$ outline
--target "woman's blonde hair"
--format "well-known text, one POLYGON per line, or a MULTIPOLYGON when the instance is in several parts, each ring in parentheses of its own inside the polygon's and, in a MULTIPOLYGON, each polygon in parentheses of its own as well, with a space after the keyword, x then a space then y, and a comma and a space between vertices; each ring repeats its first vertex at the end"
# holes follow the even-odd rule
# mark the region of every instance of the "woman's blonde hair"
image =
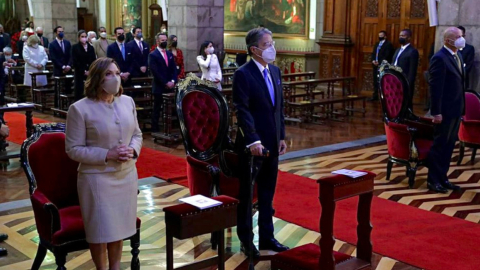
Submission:
POLYGON ((28 46, 33 46, 35 44, 39 44, 40 40, 39 42, 39 38, 35 35, 31 35, 30 38, 29 36, 26 42, 28 46))
MULTIPOLYGON (((104 57, 102 57, 97 59, 91 64, 89 69, 89 73, 85 82, 84 90, 86 97, 95 100, 99 100, 101 96, 103 89, 101 87, 104 81, 106 74, 109 69, 110 64, 115 64, 120 71, 119 65, 113 60, 115 59, 104 57)), ((118 92, 115 96, 119 96, 123 94, 123 89, 120 84, 120 88, 118 92)))

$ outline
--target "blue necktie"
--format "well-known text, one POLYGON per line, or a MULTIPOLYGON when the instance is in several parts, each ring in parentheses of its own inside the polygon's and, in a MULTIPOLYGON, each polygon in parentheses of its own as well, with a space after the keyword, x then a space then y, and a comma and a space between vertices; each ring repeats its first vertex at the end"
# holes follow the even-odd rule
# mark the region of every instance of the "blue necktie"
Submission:
POLYGON ((272 101, 272 104, 275 105, 275 98, 274 89, 272 84, 268 76, 268 70, 265 68, 263 71, 264 78, 272 101))
POLYGON ((381 48, 383 44, 384 43, 379 43, 378 47, 377 45, 376 56, 376 61, 378 61, 378 55, 381 48))
POLYGON ((121 43, 121 51, 123 59, 124 61, 125 59, 125 50, 124 45, 125 44, 121 43))

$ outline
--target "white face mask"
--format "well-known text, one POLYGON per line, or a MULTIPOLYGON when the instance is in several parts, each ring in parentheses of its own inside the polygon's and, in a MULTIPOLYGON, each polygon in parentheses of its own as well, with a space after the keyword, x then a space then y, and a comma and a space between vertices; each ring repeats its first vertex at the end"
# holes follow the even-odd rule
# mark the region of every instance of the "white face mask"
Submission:
POLYGON ((93 42, 97 40, 95 37, 93 38, 91 38, 91 42, 93 42))
POLYGON ((104 81, 102 86, 103 90, 109 94, 114 95, 118 93, 121 84, 121 80, 119 75, 114 75, 116 76, 110 76, 109 78, 105 77, 104 81))
POLYGON ((461 49, 465 48, 466 44, 466 40, 463 38, 465 37, 462 37, 458 38, 456 41, 455 39, 455 44, 454 42, 456 48, 461 49))
POLYGON ((5 55, 5 58, 6 60, 10 60, 12 56, 10 55, 5 55))
POLYGON ((207 47, 207 51, 210 53, 208 54, 213 54, 214 52, 214 48, 212 47, 208 48, 207 47))
POLYGON ((105 32, 101 32, 100 35, 101 38, 106 38, 107 37, 107 33, 105 32))
POLYGON ((22 41, 25 41, 29 38, 27 36, 22 36, 22 41))
POLYGON ((262 50, 262 54, 261 58, 267 63, 272 63, 276 58, 276 51, 273 45, 268 48, 264 50, 261 49, 257 47, 258 49, 262 50))

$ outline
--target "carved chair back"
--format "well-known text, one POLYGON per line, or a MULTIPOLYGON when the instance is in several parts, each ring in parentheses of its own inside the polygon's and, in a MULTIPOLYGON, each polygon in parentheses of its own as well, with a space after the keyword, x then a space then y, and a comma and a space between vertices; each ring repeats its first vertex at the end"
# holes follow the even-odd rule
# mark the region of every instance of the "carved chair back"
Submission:
POLYGON ((399 122, 404 119, 408 111, 408 82, 399 67, 393 66, 385 62, 384 62, 379 69, 380 79, 380 83, 379 87, 380 91, 380 96, 385 122, 399 122))

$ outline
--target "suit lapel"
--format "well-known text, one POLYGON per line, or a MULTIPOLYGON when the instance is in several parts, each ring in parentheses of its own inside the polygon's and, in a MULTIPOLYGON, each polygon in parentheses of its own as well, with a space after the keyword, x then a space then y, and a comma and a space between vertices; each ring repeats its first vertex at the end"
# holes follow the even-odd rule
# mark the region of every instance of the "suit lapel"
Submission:
MULTIPOLYGON (((451 53, 446 49, 444 48, 442 48, 443 51, 449 60, 450 64, 453 65, 454 70, 459 73, 459 74, 463 79, 463 75, 462 73, 458 67, 458 64, 451 53)), ((460 62, 462 63, 461 56, 460 58, 460 62)))
POLYGON ((250 60, 249 66, 250 64, 250 70, 256 80, 263 90, 264 95, 272 106, 273 106, 267 86, 264 78, 263 75, 260 71, 256 64, 253 60, 250 60))

